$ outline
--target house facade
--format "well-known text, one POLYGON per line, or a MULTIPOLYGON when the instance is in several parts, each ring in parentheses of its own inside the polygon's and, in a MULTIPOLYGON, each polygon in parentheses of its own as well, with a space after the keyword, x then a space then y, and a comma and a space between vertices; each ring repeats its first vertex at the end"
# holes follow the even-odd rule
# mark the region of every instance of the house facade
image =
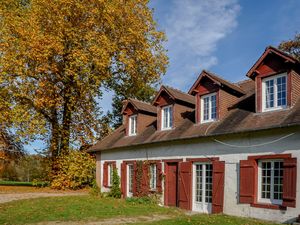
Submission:
POLYGON ((130 99, 124 102, 123 111, 123 124, 110 135, 94 145, 88 150, 96 154, 97 164, 97 182, 103 192, 110 191, 113 168, 117 169, 121 179, 121 188, 123 197, 137 196, 141 194, 160 194, 162 204, 202 213, 224 213, 230 215, 249 217, 286 222, 294 221, 300 213, 300 173, 298 173, 300 152, 300 64, 296 59, 273 47, 268 47, 247 73, 248 79, 237 83, 231 83, 208 71, 203 71, 187 93, 163 85, 151 104, 130 99))

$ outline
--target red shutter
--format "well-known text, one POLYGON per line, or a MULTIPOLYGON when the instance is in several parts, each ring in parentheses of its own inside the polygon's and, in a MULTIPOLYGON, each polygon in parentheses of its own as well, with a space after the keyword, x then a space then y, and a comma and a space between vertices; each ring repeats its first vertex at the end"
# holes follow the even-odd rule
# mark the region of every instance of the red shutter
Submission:
POLYGON ((158 162, 156 164, 157 171, 156 172, 156 184, 157 192, 160 192, 158 193, 162 192, 162 173, 161 175, 162 169, 162 163, 158 162))
POLYGON ((149 175, 148 177, 149 164, 146 162, 144 162, 143 165, 143 169, 142 184, 142 195, 147 195, 149 190, 149 175))
POLYGON ((103 165, 103 186, 106 187, 108 186, 108 165, 109 164, 105 163, 103 165))
POLYGON ((190 210, 191 210, 192 196, 192 163, 190 162, 180 162, 179 165, 179 207, 183 209, 190 210))
POLYGON ((127 180, 127 167, 126 163, 122 162, 124 163, 121 163, 121 189, 123 197, 126 198, 127 192, 126 188, 127 186, 126 182, 127 180))
POLYGON ((133 196, 136 196, 136 192, 137 188, 136 189, 137 184, 137 180, 136 176, 137 172, 137 165, 135 161, 133 164, 133 182, 132 186, 133 184, 132 190, 133 188, 133 196))
POLYGON ((239 178, 240 185, 239 202, 242 203, 254 203, 255 199, 255 190, 256 180, 255 182, 257 164, 256 164, 255 160, 241 160, 240 163, 240 180, 239 178))
POLYGON ((283 164, 284 168, 283 175, 283 206, 290 207, 296 207, 296 195, 297 167, 297 158, 286 158, 288 159, 284 159, 284 163, 283 164))
POLYGON ((212 213, 221 213, 223 212, 224 192, 224 184, 225 166, 225 162, 223 161, 213 161, 212 166, 213 164, 212 189, 212 213))

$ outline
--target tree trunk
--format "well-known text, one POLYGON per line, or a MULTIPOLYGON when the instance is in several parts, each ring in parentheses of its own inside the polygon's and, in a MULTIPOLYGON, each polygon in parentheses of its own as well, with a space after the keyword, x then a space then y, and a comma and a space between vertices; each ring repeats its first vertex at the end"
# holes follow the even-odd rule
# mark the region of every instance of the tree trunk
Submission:
POLYGON ((51 126, 52 130, 51 132, 50 149, 51 158, 55 158, 59 155, 60 149, 60 130, 58 122, 55 120, 56 121, 52 121, 51 126))
POLYGON ((64 106, 62 126, 61 135, 61 154, 67 153, 69 150, 70 140, 71 130, 70 132, 71 126, 72 108, 72 104, 71 102, 69 93, 67 93, 65 97, 65 101, 64 106))

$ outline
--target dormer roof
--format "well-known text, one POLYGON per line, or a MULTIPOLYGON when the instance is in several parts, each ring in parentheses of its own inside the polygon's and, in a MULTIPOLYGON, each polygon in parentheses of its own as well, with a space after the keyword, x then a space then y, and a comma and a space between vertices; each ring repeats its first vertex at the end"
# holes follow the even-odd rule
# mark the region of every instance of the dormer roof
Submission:
POLYGON ((261 56, 250 69, 246 74, 248 77, 253 79, 255 76, 259 74, 257 70, 257 69, 264 61, 269 55, 276 55, 283 59, 286 63, 288 62, 294 64, 299 63, 299 61, 295 58, 288 54, 272 46, 268 46, 265 50, 264 52, 261 56))
POLYGON ((136 99, 130 98, 123 102, 123 106, 122 113, 123 114, 125 109, 130 105, 132 105, 136 111, 148 113, 155 115, 157 114, 157 110, 156 107, 150 104, 136 99))
POLYGON ((153 105, 157 105, 157 101, 159 97, 160 97, 162 93, 166 93, 170 98, 176 101, 176 100, 193 105, 195 105, 195 100, 193 96, 189 94, 183 92, 177 89, 173 88, 163 85, 162 85, 160 89, 154 99, 152 103, 153 105))
POLYGON ((223 79, 217 75, 213 73, 206 70, 203 70, 196 81, 194 83, 190 89, 188 93, 191 95, 195 95, 197 92, 196 88, 198 87, 202 80, 202 79, 206 77, 212 81, 217 85, 221 87, 227 87, 228 90, 232 91, 233 94, 238 95, 244 95, 245 93, 240 87, 230 82, 223 79))

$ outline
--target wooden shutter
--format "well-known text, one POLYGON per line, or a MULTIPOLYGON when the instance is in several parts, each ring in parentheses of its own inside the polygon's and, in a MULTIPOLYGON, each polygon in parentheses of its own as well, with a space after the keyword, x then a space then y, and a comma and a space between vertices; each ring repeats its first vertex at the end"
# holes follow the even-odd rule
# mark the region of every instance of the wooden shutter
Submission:
POLYGON ((212 183, 212 213, 221 213, 223 212, 224 194, 224 184, 225 166, 225 162, 223 161, 213 161, 212 166, 213 166, 212 183))
POLYGON ((179 165, 179 200, 178 198, 179 203, 179 207, 183 209, 190 210, 191 210, 192 196, 192 163, 190 162, 180 162, 179 165))
POLYGON ((143 195, 147 195, 149 190, 149 174, 148 176, 149 164, 146 162, 144 162, 143 165, 142 170, 143 168, 142 184, 142 191, 143 195))
POLYGON ((133 186, 132 188, 133 196, 136 196, 137 194, 137 174, 136 176, 137 172, 137 165, 135 161, 133 164, 133 182, 132 186, 133 186))
POLYGON ((103 186, 106 187, 108 186, 108 164, 105 162, 103 165, 103 186))
POLYGON ((296 194, 297 170, 297 158, 286 158, 288 159, 284 159, 283 168, 284 166, 283 175, 283 204, 281 205, 288 207, 296 207, 296 194))
POLYGON ((127 196, 127 189, 126 191, 127 187, 127 164, 123 162, 122 164, 121 162, 121 189, 123 197, 124 198, 128 197, 127 196))
POLYGON ((239 183, 240 181, 239 187, 240 185, 239 202, 242 203, 254 203, 255 199, 255 193, 256 187, 255 189, 256 181, 255 182, 257 166, 255 160, 241 160, 240 163, 240 176, 239 183))
POLYGON ((161 162, 157 162, 156 165, 156 184, 157 192, 160 192, 158 193, 162 192, 162 178, 161 174, 162 170, 162 164, 161 162))

